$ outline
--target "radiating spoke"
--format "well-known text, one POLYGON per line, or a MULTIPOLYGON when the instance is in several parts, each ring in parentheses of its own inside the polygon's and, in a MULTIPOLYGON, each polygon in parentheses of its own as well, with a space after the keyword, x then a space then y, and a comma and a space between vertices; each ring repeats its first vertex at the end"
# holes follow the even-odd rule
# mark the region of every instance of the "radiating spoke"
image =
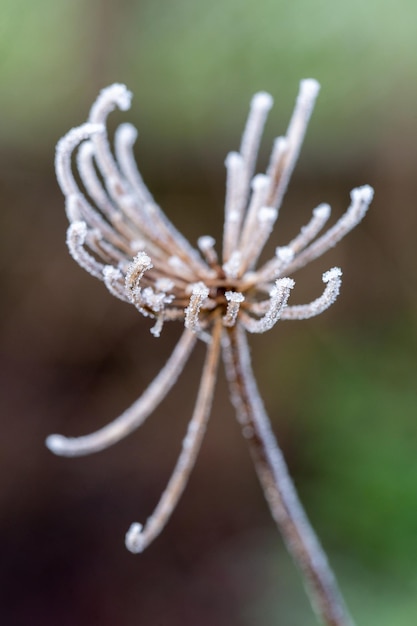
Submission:
POLYGON ((205 432, 211 408, 220 352, 220 343, 222 328, 220 318, 215 324, 211 343, 208 348, 195 408, 187 429, 187 433, 183 441, 181 453, 167 486, 160 499, 158 504, 144 526, 136 522, 132 524, 126 535, 126 546, 132 553, 140 553, 160 534, 176 506, 183 492, 195 463, 205 432))
POLYGON ((58 434, 50 435, 46 441, 47 447, 56 454, 62 456, 78 456, 87 455, 107 448, 121 440, 142 424, 145 420, 161 402, 176 382, 196 342, 196 335, 186 329, 168 361, 139 399, 110 424, 91 434, 75 438, 68 438, 58 434))
POLYGON ((104 265, 95 260, 93 256, 88 253, 84 247, 87 235, 87 226, 85 222, 81 221, 77 221, 72 223, 67 230, 67 245, 70 253, 74 260, 84 269, 93 276, 103 281, 103 275, 104 265))
POLYGON ((205 284, 200 282, 193 285, 192 293, 188 307, 185 310, 185 327, 196 333, 198 333, 200 329, 199 317, 201 308, 204 302, 207 298, 209 294, 209 290, 205 284))
POLYGON ((298 157, 307 127, 320 87, 317 81, 313 79, 307 79, 300 82, 300 88, 296 103, 285 138, 279 138, 277 141, 273 159, 267 172, 271 179, 271 184, 268 205, 273 206, 278 209, 280 206, 298 157))
POLYGON ((328 230, 318 239, 296 256, 292 262, 287 266, 286 271, 292 273, 322 255, 328 250, 333 247, 362 220, 368 209, 373 197, 373 190, 368 184, 361 187, 353 189, 351 193, 351 203, 348 209, 335 225, 328 230))
POLYGON ((340 268, 334 267, 323 274, 322 279, 326 286, 324 292, 320 297, 308 304, 302 305, 287 306, 281 313, 281 319, 283 320, 298 319, 296 320, 307 319, 319 315, 332 305, 338 297, 340 289, 342 272, 340 268))
POLYGON ((288 300, 290 293, 295 284, 293 280, 289 278, 277 279, 275 286, 272 290, 270 296, 269 304, 265 314, 259 319, 255 319, 242 311, 241 316, 241 322, 247 331, 251 333, 262 333, 271 329, 277 322, 280 318, 288 300))

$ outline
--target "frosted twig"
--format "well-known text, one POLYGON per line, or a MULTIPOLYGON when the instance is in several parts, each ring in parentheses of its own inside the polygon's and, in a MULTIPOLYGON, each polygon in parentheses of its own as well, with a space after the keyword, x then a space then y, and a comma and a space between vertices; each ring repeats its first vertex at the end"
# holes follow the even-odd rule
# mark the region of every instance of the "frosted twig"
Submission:
POLYGON ((223 261, 227 262, 232 252, 235 248, 238 240, 242 216, 242 197, 243 171, 244 163, 241 154, 234 152, 230 152, 227 156, 225 163, 227 171, 225 207, 225 215, 223 235, 223 261))
POLYGON ((161 402, 176 382, 183 369, 196 342, 197 338, 195 334, 185 330, 167 362, 149 386, 133 404, 117 418, 99 430, 89 435, 73 438, 69 438, 55 434, 48 437, 46 441, 47 447, 56 454, 62 456, 82 456, 103 450, 118 442, 139 427, 161 402))
POLYGON ((231 291, 226 291, 225 295, 227 302, 227 308, 225 316, 223 318, 223 325, 226 327, 230 327, 235 325, 240 308, 240 304, 244 301, 244 297, 242 293, 231 291))
POLYGON ((285 147, 283 142, 277 146, 277 161, 268 172, 272 182, 270 194, 268 198, 268 205, 279 208, 288 185, 293 170, 298 157, 307 127, 320 87, 318 82, 313 79, 306 79, 301 81, 299 93, 296 102, 295 108, 288 127, 285 139, 285 147))
POLYGON ((133 553, 141 552, 160 534, 176 506, 183 492, 195 463, 206 429, 212 402, 220 351, 221 324, 219 319, 214 326, 212 340, 208 348, 195 408, 187 429, 187 434, 183 441, 181 452, 171 477, 153 513, 148 519, 144 527, 138 523, 133 523, 126 535, 126 547, 133 553))
POLYGON ((250 201, 243 226, 241 236, 239 242, 239 249, 241 252, 245 250, 251 239, 257 226, 258 214, 259 210, 265 205, 267 192, 270 181, 269 177, 263 174, 257 174, 252 180, 252 192, 250 201))
POLYGON ((209 294, 209 289, 204 283, 200 282, 192 286, 192 292, 189 304, 185 311, 185 327, 196 333, 199 332, 200 328, 199 316, 201 307, 209 294))
POLYGON ((259 209, 256 218, 256 223, 253 230, 252 235, 246 246, 241 250, 242 259, 240 271, 241 273, 253 267, 256 263, 265 245, 271 234, 278 215, 278 212, 276 208, 266 206, 259 209))
POLYGON ((67 196, 74 194, 80 194, 79 189, 72 172, 71 161, 72 154, 76 147, 83 141, 99 133, 100 135, 104 130, 103 124, 94 123, 86 123, 69 131, 58 143, 56 147, 55 169, 58 182, 64 194, 67 196))
MULTIPOLYGON (((131 104, 132 94, 123 84, 116 83, 103 89, 91 108, 89 118, 89 122, 102 125, 104 129, 109 114, 116 108, 125 111, 129 109, 131 104)), ((111 153, 110 146, 108 141, 107 134, 103 132, 93 138, 97 163, 105 180, 114 179, 118 179, 123 187, 120 175, 120 172, 111 153)))
POLYGON ((278 321, 286 305, 292 288, 294 287, 295 283, 291 278, 281 278, 276 281, 275 285, 270 294, 270 299, 267 311, 262 318, 257 320, 242 312, 241 315, 241 320, 242 324, 247 331, 251 333, 262 333, 271 329, 278 321))
POLYGON ((325 203, 322 203, 314 209, 312 217, 308 224, 302 227, 300 233, 287 245, 292 251, 294 256, 307 246, 317 235, 324 226, 331 214, 331 206, 325 203))
POLYGON ((321 621, 328 626, 354 626, 339 590, 326 556, 311 526, 300 502, 295 488, 288 471, 284 458, 273 433, 258 390, 252 370, 249 349, 244 331, 241 327, 233 327, 229 332, 229 341, 224 342, 224 358, 226 365, 226 372, 233 391, 232 397, 244 437, 248 441, 253 461, 272 515, 281 532, 289 552, 302 573, 311 599, 312 605, 321 621))
POLYGON ((339 294, 341 283, 341 278, 342 272, 340 268, 334 267, 323 274, 322 279, 326 286, 324 292, 320 297, 308 304, 302 305, 287 306, 281 313, 281 319, 285 320, 294 319, 298 320, 311 318, 322 313, 334 303, 339 294))
POLYGON ((309 590, 312 603, 325 626, 352 626, 325 555, 303 511, 268 420, 253 377, 245 332, 260 333, 271 329, 279 319, 302 319, 321 313, 336 300, 341 285, 341 270, 334 267, 322 276, 325 286, 322 295, 307 305, 286 305, 294 282, 288 275, 321 255, 334 245, 362 219, 374 194, 369 185, 353 189, 350 208, 335 225, 316 239, 331 214, 329 205, 321 205, 314 210, 311 219, 288 244, 277 246, 274 257, 257 269, 257 262, 273 227, 293 170, 319 88, 316 80, 308 79, 301 82, 296 104, 286 135, 275 140, 266 174, 254 174, 263 127, 272 102, 271 96, 262 92, 254 96, 238 153, 232 151, 226 159, 227 177, 222 257, 218 258, 213 237, 201 236, 195 249, 174 227, 153 199, 136 166, 133 150, 137 132, 130 124, 124 124, 116 131, 113 154, 105 126, 108 114, 116 107, 126 110, 130 106, 131 94, 124 85, 116 84, 102 91, 91 110, 89 123, 72 130, 58 143, 56 157, 57 177, 66 198, 66 208, 69 221, 68 242, 71 254, 82 267, 102 280, 113 295, 134 304, 141 314, 156 320, 151 332, 157 338, 165 321, 180 320, 185 324, 185 331, 166 365, 140 398, 116 420, 93 434, 72 439, 55 434, 48 438, 47 445, 57 454, 72 456, 98 451, 117 441, 141 424, 174 384, 198 338, 207 343, 208 349, 194 412, 175 468, 155 510, 144 526, 134 523, 126 535, 126 545, 133 552, 141 552, 163 529, 183 492, 199 450, 211 406, 221 339, 224 344, 223 356, 232 400, 272 514, 309 590), (78 179, 73 173, 72 153, 78 147, 78 179))
POLYGON ((125 283, 126 291, 130 301, 136 306, 141 306, 141 301, 140 297, 141 293, 140 281, 144 273, 153 267, 152 263, 149 257, 145 252, 142 251, 137 254, 126 272, 125 283))
POLYGON ((242 137, 240 151, 244 161, 247 174, 247 179, 250 180, 254 170, 264 127, 268 114, 273 105, 273 98, 268 92, 258 92, 252 98, 250 105, 250 111, 242 137))
POLYGON ((129 302, 130 300, 126 292, 125 285, 122 272, 117 268, 110 265, 106 265, 103 270, 103 274, 104 282, 110 293, 119 299, 123 301, 129 302))
POLYGON ((80 266, 93 276, 103 281, 103 273, 104 265, 96 261, 93 256, 86 251, 84 247, 87 235, 87 225, 82 221, 80 221, 71 223, 67 231, 67 244, 71 255, 80 266))
POLYGON ((121 171, 142 204, 152 203, 154 198, 145 184, 141 175, 137 167, 133 152, 133 146, 136 140, 138 134, 136 129, 132 124, 124 123, 117 128, 115 135, 115 153, 121 171))
POLYGON ((210 236, 202 236, 198 238, 197 244, 199 249, 210 266, 216 266, 218 263, 218 256, 216 252, 214 247, 216 242, 214 238, 210 236))
POLYGON ((368 185, 351 190, 351 204, 346 212, 333 227, 294 258, 293 262, 285 270, 291 273, 309 263, 323 254, 329 249, 334 246, 362 220, 368 209, 373 197, 373 189, 368 185))
POLYGON ((77 164, 81 179, 87 192, 96 205, 105 216, 111 221, 115 220, 116 216, 120 214, 113 204, 105 191, 101 182, 98 177, 94 162, 94 144, 90 141, 85 141, 80 146, 77 155, 77 164))

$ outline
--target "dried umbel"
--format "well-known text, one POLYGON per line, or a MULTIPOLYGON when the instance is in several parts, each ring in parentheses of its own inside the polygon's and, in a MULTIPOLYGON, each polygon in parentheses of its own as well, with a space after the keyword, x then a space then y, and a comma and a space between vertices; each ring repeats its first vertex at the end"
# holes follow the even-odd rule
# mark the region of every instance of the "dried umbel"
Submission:
POLYGON ((69 221, 67 243, 72 256, 84 269, 101 280, 113 295, 132 304, 144 315, 153 320, 152 334, 158 338, 166 321, 176 320, 184 322, 185 329, 170 358, 155 379, 136 402, 113 422, 93 434, 76 438, 52 435, 46 441, 53 453, 65 456, 77 456, 99 451, 117 442, 143 423, 174 385, 198 339, 207 343, 207 353, 195 406, 176 466, 155 510, 145 524, 133 523, 126 536, 126 546, 134 553, 143 551, 165 526, 183 491, 198 454, 210 412, 219 358, 222 351, 233 403, 273 516, 280 528, 288 548, 304 576, 316 611, 325 624, 345 626, 351 622, 324 554, 300 504, 280 450, 273 434, 253 377, 246 334, 267 332, 280 320, 305 319, 320 314, 335 301, 339 293, 342 271, 335 266, 323 274, 324 290, 313 302, 302 306, 287 304, 295 282, 290 276, 333 246, 361 221, 372 199, 373 191, 368 185, 351 191, 351 203, 345 214, 329 229, 320 234, 330 217, 330 205, 322 204, 314 209, 311 219, 287 246, 277 248, 272 259, 258 266, 258 260, 272 231, 297 158, 319 88, 315 79, 301 81, 299 94, 286 135, 275 140, 266 173, 254 175, 260 140, 272 99, 268 93, 258 93, 253 97, 239 152, 231 152, 226 159, 227 179, 222 252, 219 257, 212 236, 199 237, 196 249, 177 231, 158 206, 143 181, 132 155, 137 132, 129 123, 117 128, 112 151, 106 132, 106 118, 114 108, 129 109, 131 95, 124 85, 115 84, 102 91, 91 110, 88 122, 72 130, 57 145, 56 170, 59 183, 66 198, 66 208, 69 221), (76 163, 82 190, 73 173, 72 155, 77 150, 76 163))

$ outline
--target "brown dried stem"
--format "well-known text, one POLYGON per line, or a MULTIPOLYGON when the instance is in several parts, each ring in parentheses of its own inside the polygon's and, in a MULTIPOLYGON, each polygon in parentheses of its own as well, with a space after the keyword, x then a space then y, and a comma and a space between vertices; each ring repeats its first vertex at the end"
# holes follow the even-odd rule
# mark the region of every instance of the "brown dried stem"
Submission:
POLYGON ((228 338, 224 347, 224 357, 227 375, 232 389, 232 400, 237 412, 238 419, 242 426, 244 435, 248 442, 254 464, 272 515, 278 526, 288 550, 300 570, 314 610, 325 626, 355 626, 349 614, 326 556, 306 516, 287 468, 284 458, 273 433, 255 382, 250 362, 249 348, 243 328, 234 327, 227 330, 228 338))

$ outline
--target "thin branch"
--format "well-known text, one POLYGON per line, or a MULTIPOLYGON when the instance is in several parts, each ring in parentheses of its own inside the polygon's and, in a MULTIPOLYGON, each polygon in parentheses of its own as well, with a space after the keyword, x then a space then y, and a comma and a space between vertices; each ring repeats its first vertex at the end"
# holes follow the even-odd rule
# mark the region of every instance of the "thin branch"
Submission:
POLYGON ((373 198, 374 193, 373 188, 368 185, 356 188, 351 191, 351 203, 348 209, 336 223, 320 237, 298 254, 291 263, 287 266, 286 271, 292 273, 322 255, 328 250, 333 247, 362 220, 366 213, 373 198))
POLYGON ((50 435, 46 441, 47 447, 54 453, 60 456, 82 456, 97 452, 107 448, 116 443, 138 428, 160 403, 176 382, 196 342, 197 338, 195 334, 189 331, 185 330, 170 357, 165 365, 142 395, 125 411, 117 418, 99 430, 88 435, 75 438, 69 438, 56 434, 50 435))
POLYGON ((277 280, 273 288, 270 293, 270 298, 267 302, 267 308, 264 314, 260 319, 255 319, 242 311, 241 322, 247 331, 251 333, 263 333, 271 329, 277 323, 280 318, 282 313, 285 309, 291 290, 295 284, 292 278, 285 277, 277 280))
POLYGON ((184 490, 196 460, 205 432, 211 408, 219 358, 222 327, 220 317, 215 324, 212 336, 212 340, 208 348, 195 408, 187 429, 187 433, 183 441, 181 452, 168 484, 159 501, 153 513, 148 519, 145 526, 136 522, 132 524, 126 535, 126 546, 132 553, 140 553, 157 537, 166 525, 184 490))
POLYGON ((284 458, 271 429, 270 423, 258 391, 251 367, 249 349, 244 331, 238 327, 232 327, 228 333, 229 342, 224 345, 224 360, 238 419, 242 426, 244 435, 248 442, 257 473, 272 514, 280 530, 289 551, 300 570, 307 587, 313 607, 325 626, 353 626, 353 622, 347 610, 326 556, 305 514, 288 471, 284 458))

